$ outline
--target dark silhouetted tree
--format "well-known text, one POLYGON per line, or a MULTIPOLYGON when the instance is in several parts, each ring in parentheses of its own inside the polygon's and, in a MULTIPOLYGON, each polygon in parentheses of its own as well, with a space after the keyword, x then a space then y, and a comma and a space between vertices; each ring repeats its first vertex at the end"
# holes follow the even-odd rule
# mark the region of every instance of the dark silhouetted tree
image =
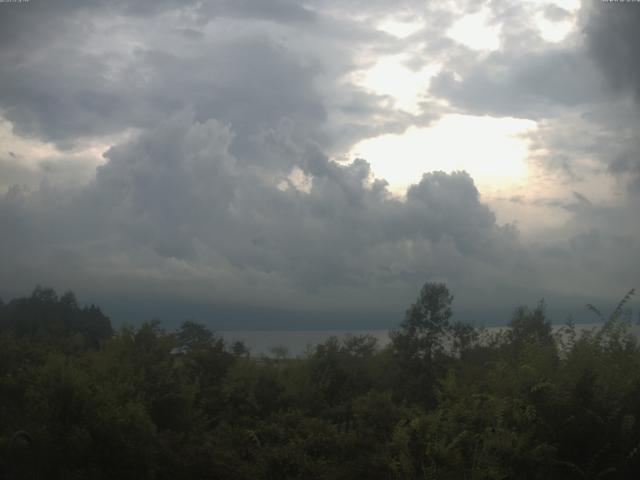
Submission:
POLYGON ((400 329, 391 333, 392 349, 399 368, 399 377, 408 390, 409 398, 430 403, 434 400, 433 396, 435 379, 438 368, 437 359, 443 352, 445 335, 449 327, 449 321, 452 315, 451 305, 453 298, 445 284, 428 282, 423 286, 415 303, 407 310, 404 321, 400 324, 400 329))

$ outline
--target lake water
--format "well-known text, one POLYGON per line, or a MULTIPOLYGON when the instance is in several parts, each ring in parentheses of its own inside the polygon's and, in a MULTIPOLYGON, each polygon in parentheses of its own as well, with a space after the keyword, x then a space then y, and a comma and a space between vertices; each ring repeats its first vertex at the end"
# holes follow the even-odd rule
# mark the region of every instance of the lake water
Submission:
MULTIPOLYGON (((329 338, 333 336, 343 339, 347 335, 359 335, 370 334, 378 340, 378 347, 384 347, 390 342, 389 335, 389 330, 309 330, 299 331, 281 330, 279 331, 222 331, 216 332, 228 342, 239 340, 243 341, 250 350, 252 355, 271 355, 273 347, 284 347, 289 356, 296 356, 303 355, 307 349, 324 342, 329 338)), ((576 324, 577 333, 603 325, 601 324, 576 324)), ((489 332, 497 332, 507 327, 489 327, 485 329, 489 332)), ((631 330, 640 336, 640 327, 634 325, 631 330)), ((552 329, 556 331, 564 325, 554 325, 552 329)))
POLYGON ((357 335, 361 335, 368 334, 374 336, 378 341, 378 346, 383 347, 389 343, 388 330, 355 330, 351 331, 339 330, 324 330, 290 331, 285 330, 283 331, 221 331, 216 333, 223 336, 226 341, 231 342, 237 340, 242 340, 250 350, 252 355, 270 354, 273 347, 284 347, 287 351, 289 355, 294 356, 302 355, 306 349, 324 342, 330 337, 335 336, 342 340, 348 334, 357 335))

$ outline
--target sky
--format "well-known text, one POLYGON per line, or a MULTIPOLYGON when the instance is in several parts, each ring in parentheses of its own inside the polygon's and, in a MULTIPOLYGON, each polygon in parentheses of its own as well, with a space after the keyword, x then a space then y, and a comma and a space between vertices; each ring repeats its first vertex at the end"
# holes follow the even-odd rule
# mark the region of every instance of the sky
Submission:
POLYGON ((505 323, 516 306, 545 300, 553 320, 593 321, 583 305, 593 302, 607 312, 632 288, 640 285, 640 82, 640 3, 567 0, 446 0, 437 2, 406 0, 140 0, 136 2, 84 0, 31 0, 0 6, 0 296, 25 295, 39 284, 76 292, 81 302, 96 302, 118 323, 160 318, 169 321, 195 319, 219 328, 377 328, 397 324, 425 281, 445 282, 454 295, 454 314, 461 320, 487 324, 505 323))

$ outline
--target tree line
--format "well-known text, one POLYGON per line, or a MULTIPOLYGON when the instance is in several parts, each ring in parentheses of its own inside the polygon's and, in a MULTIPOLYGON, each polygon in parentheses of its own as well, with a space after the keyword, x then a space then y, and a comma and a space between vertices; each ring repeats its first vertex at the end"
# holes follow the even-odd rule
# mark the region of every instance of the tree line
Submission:
POLYGON ((81 307, 72 293, 58 296, 53 290, 39 287, 28 297, 0 303, 0 478, 95 479, 535 479, 640 478, 640 350, 626 305, 631 291, 608 318, 592 307, 603 320, 598 327, 579 333, 571 321, 554 333, 542 303, 534 308, 518 307, 505 330, 493 333, 452 319, 453 296, 443 283, 426 283, 396 330, 390 331, 390 344, 380 349, 371 335, 333 337, 297 358, 253 356, 241 342, 229 343, 203 325, 189 320, 171 332, 155 321, 116 330, 97 306, 81 307))

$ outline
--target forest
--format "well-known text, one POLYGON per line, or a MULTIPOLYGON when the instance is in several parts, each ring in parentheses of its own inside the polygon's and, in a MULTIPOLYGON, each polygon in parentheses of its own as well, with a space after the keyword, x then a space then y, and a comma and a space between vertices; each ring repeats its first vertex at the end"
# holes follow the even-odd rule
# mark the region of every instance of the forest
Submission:
POLYGON ((553 330, 543 305, 516 308, 506 328, 496 333, 454 321, 452 295, 443 283, 426 283, 383 349, 368 335, 331 338, 300 357, 252 355, 242 343, 229 343, 202 324, 190 320, 170 332, 157 321, 114 330, 108 317, 96 306, 81 306, 72 292, 62 295, 38 286, 29 297, 0 302, 0 478, 9 479, 612 479, 640 479, 640 352, 628 303, 632 290, 609 316, 590 306, 600 324, 580 333, 572 322, 553 330))

